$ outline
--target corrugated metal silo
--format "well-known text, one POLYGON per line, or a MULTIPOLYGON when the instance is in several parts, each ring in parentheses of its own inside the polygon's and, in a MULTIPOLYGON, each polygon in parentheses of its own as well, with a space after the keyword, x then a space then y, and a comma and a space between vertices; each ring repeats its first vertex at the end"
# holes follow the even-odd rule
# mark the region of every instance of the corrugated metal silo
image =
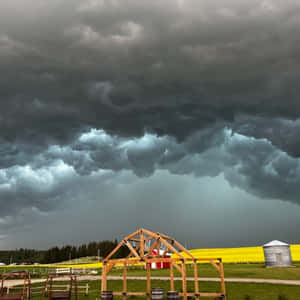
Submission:
POLYGON ((266 267, 287 267, 292 266, 292 260, 291 255, 290 248, 289 244, 276 240, 275 240, 263 245, 264 254, 265 258, 265 263, 266 267))

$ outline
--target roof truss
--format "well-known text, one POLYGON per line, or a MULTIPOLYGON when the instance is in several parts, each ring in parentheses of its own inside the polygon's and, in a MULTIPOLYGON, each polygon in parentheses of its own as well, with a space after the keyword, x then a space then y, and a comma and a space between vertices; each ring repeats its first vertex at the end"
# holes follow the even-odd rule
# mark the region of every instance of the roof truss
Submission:
POLYGON ((124 238, 110 254, 104 259, 104 263, 111 259, 114 254, 123 246, 127 246, 130 252, 126 259, 133 258, 143 261, 154 258, 160 258, 164 257, 167 252, 169 253, 176 254, 179 258, 184 259, 184 257, 195 259, 195 257, 184 247, 178 242, 172 238, 164 234, 158 232, 154 232, 142 228, 138 230, 124 238), (164 252, 161 254, 159 249, 164 249, 164 252), (181 254, 184 253, 185 255, 181 254))

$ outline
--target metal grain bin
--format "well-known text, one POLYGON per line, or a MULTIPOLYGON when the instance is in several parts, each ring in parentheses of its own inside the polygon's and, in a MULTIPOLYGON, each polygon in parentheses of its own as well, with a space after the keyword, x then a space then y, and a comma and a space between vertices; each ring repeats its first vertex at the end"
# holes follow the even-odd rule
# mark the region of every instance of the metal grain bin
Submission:
POLYGON ((292 262, 290 248, 289 244, 276 240, 275 240, 263 245, 264 256, 265 258, 265 263, 266 267, 287 267, 292 266, 292 262))

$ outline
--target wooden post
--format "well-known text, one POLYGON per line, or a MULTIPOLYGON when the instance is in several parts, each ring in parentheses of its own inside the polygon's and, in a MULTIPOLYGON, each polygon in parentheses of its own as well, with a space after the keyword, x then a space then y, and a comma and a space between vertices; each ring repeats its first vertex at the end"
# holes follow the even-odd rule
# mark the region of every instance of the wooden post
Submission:
POLYGON ((186 267, 185 262, 183 259, 182 266, 182 283, 183 295, 183 299, 186 300, 187 300, 187 289, 186 274, 186 267))
POLYGON ((160 243, 159 240, 156 246, 157 256, 160 257, 160 243))
POLYGON ((51 299, 52 287, 53 282, 53 278, 51 276, 50 279, 50 284, 49 289, 48 298, 51 299))
MULTIPOLYGON (((226 295, 225 285, 224 274, 223 263, 221 258, 219 258, 219 264, 220 272, 221 280, 221 284, 222 294, 226 295)), ((226 299, 226 297, 225 295, 224 300, 226 299)))
MULTIPOLYGON (((127 265, 125 261, 124 265, 123 274, 123 293, 127 293, 127 265)), ((123 300, 126 300, 127 298, 126 294, 123 295, 123 300)))
POLYGON ((48 276, 45 282, 44 290, 43 290, 41 299, 44 300, 45 295, 47 292, 48 283, 49 279, 49 276, 48 276))
POLYGON ((170 291, 174 291, 174 269, 172 261, 170 264, 170 291))
MULTIPOLYGON (((195 259, 194 264, 194 272, 195 288, 195 293, 197 293, 198 295, 199 291, 198 278, 197 262, 195 259)), ((197 299, 199 298, 198 296, 197 299)))
POLYGON ((151 298, 151 289, 150 274, 150 270, 151 266, 150 263, 147 262, 146 264, 147 276, 147 300, 150 300, 151 298))
POLYGON ((105 262, 103 265, 102 272, 102 286, 101 290, 104 291, 106 291, 107 287, 107 284, 106 271, 107 266, 105 262))
POLYGON ((72 281, 74 281, 75 296, 75 300, 78 300, 78 292, 77 279, 76 274, 75 276, 71 278, 71 290, 72 288, 72 281))
POLYGON ((28 273, 28 286, 29 294, 27 300, 30 300, 32 295, 31 280, 31 276, 29 272, 28 273))
MULTIPOLYGON (((26 287, 26 280, 27 282, 26 277, 24 277, 24 281, 23 292, 23 297, 26 295, 24 294, 28 292, 25 290, 27 290, 26 287)), ((29 295, 27 294, 26 294, 27 296, 29 295)))

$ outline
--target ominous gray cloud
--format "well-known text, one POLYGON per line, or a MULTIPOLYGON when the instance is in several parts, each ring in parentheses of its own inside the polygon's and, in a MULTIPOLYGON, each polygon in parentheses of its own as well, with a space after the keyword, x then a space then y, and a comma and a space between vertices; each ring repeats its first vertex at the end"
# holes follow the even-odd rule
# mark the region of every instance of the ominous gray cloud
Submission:
MULTIPOLYGON (((298 138, 300 128, 299 83, 300 47, 298 29, 300 25, 300 5, 298 1, 264 0, 245 1, 241 0, 178 0, 148 1, 126 0, 55 0, 46 2, 35 0, 1 0, 0 5, 0 222, 1 228, 14 228, 29 224, 24 216, 50 214, 66 210, 70 203, 76 203, 79 212, 81 207, 78 196, 78 187, 93 190, 90 197, 95 199, 95 181, 99 181, 104 191, 107 181, 117 182, 124 171, 130 184, 135 180, 149 180, 159 172, 166 172, 184 177, 224 177, 234 191, 236 187, 259 198, 286 201, 299 204, 300 168, 300 145, 298 138)), ((172 203, 172 192, 166 193, 167 203, 172 203)), ((132 197, 137 198, 139 194, 132 191, 132 197)))
POLYGON ((50 146, 46 151, 34 156, 26 165, 0 169, 0 193, 4 209, 1 210, 1 216, 5 216, 15 210, 29 206, 44 211, 57 209, 65 197, 69 198, 68 192, 82 180, 88 180, 95 173, 102 171, 111 175, 124 170, 133 172, 138 176, 151 176, 156 169, 164 169, 175 174, 192 174, 196 176, 216 176, 222 173, 231 184, 263 198, 267 198, 291 201, 299 204, 300 180, 300 159, 292 157, 276 148, 267 139, 257 139, 234 133, 230 129, 216 128, 212 128, 195 133, 187 138, 184 143, 178 143, 174 137, 146 134, 142 137, 132 139, 109 135, 105 131, 93 129, 83 134, 69 146, 50 146))
POLYGON ((296 1, 281 1, 277 0, 261 1, 216 1, 156 1, 152 2, 128 1, 53 1, 49 3, 25 0, 20 1, 1 1, 0 8, 1 47, 0 58, 2 74, 0 82, 2 106, 6 108, 1 110, 1 136, 7 140, 31 139, 32 143, 67 143, 84 127, 97 127, 122 135, 141 135, 147 129, 182 139, 195 130, 208 126, 220 119, 232 122, 240 112, 255 116, 264 116, 271 127, 273 117, 292 119, 299 118, 298 90, 299 66, 299 47, 298 34, 300 6, 296 1))

